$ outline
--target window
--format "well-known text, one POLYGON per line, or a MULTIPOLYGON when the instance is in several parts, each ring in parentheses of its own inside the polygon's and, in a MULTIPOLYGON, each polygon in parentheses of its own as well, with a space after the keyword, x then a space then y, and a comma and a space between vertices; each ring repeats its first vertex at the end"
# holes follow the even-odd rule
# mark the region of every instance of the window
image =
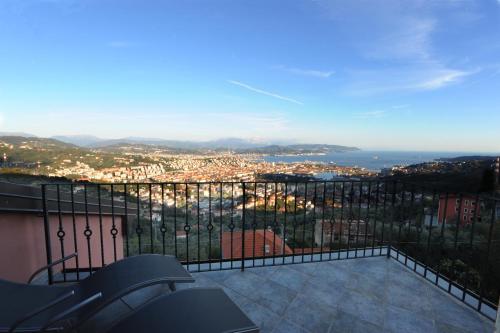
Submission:
POLYGON ((465 221, 467 221, 467 216, 464 216, 463 219, 465 221))
POLYGON ((466 208, 464 208, 464 213, 468 213, 468 209, 466 208))
POLYGON ((456 204, 459 204, 460 203, 460 199, 456 199, 456 204))
POLYGON ((469 204, 469 200, 465 200, 465 205, 468 206, 469 204))
POLYGON ((265 247, 265 251, 266 255, 268 253, 270 253, 270 245, 266 244, 265 247))

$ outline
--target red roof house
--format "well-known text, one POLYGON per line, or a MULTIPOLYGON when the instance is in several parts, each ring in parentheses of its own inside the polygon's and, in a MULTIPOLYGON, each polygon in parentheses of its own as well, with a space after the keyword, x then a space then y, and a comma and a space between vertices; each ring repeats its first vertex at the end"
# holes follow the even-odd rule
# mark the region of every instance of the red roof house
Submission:
MULTIPOLYGON (((287 254, 293 254, 292 248, 285 244, 283 248, 283 239, 277 235, 271 230, 259 229, 255 231, 255 238, 253 230, 245 230, 245 246, 244 257, 247 258, 269 256, 287 254)), ((235 231, 231 232, 227 231, 222 233, 222 253, 223 259, 235 259, 242 258, 242 231, 235 231)))

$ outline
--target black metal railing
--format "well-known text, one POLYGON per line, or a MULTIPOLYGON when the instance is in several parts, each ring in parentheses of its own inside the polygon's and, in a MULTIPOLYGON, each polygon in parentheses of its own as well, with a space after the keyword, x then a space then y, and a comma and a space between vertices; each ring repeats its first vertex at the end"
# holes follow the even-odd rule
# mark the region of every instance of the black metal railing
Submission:
POLYGON ((124 257, 144 253, 174 254, 191 271, 216 270, 343 259, 373 256, 385 256, 395 259, 479 311, 491 317, 489 312, 496 310, 500 287, 500 202, 496 199, 478 194, 444 193, 413 184, 375 180, 367 181, 248 182, 83 184, 42 184, 43 210, 48 263, 77 251, 78 258, 64 264, 58 272, 49 274, 49 282, 78 280, 95 270, 124 257))

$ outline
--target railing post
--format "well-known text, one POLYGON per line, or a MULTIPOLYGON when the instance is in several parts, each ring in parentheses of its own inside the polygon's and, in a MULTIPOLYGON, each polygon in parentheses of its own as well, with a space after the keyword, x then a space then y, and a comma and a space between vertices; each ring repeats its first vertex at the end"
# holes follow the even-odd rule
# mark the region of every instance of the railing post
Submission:
MULTIPOLYGON (((44 229, 45 243, 46 251, 47 265, 51 265, 52 263, 51 243, 50 234, 50 226, 48 209, 47 205, 46 192, 46 184, 42 184, 41 188, 42 194, 42 202, 44 222, 44 229)), ((49 285, 53 284, 53 270, 51 266, 48 269, 48 281, 49 285)))
POLYGON ((243 199, 242 208, 242 242, 241 257, 242 255, 241 262, 241 271, 244 271, 245 261, 245 225, 246 205, 246 193, 245 182, 242 182, 243 199))
MULTIPOLYGON (((392 240, 393 236, 394 214, 395 205, 396 199, 396 195, 397 181, 393 181, 393 189, 391 204, 391 220, 390 225, 389 244, 387 250, 387 258, 390 259, 391 257, 392 240)), ((387 182, 386 185, 387 187, 387 182)))

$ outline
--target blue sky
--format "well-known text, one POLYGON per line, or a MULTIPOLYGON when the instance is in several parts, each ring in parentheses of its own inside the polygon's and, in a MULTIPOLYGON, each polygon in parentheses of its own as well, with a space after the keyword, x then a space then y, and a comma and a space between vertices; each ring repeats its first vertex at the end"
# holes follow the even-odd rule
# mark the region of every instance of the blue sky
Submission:
POLYGON ((298 0, 294 1, 216 0, 212 1, 46 0, 1 0, 0 5, 0 131, 23 131, 43 136, 77 134, 89 134, 107 138, 134 136, 200 140, 228 137, 353 145, 368 149, 475 151, 500 152, 500 0, 380 0, 348 1, 298 0))

